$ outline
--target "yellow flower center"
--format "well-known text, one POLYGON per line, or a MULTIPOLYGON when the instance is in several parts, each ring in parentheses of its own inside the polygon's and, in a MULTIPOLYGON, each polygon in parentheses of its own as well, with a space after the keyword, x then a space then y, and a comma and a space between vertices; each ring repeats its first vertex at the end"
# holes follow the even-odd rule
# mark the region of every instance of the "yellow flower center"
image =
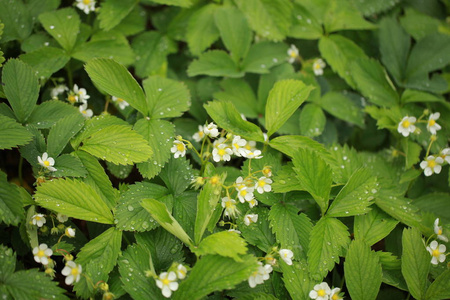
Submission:
POLYGON ((290 51, 290 57, 292 58, 296 58, 297 56, 298 55, 294 52, 296 51, 290 51))
POLYGON ((69 95, 68 97, 68 101, 71 103, 75 103, 77 100, 75 96, 73 95, 69 95))
POLYGON ((229 208, 233 206, 233 203, 231 201, 227 201, 225 205, 227 209, 228 208, 229 208))
POLYGON ((326 295, 326 293, 324 289, 321 289, 317 292, 318 296, 322 297, 326 295))
POLYGON ((258 180, 258 186, 260 187, 264 187, 266 184, 267 183, 263 180, 258 180))
POLYGON ((339 298, 338 294, 334 294, 331 298, 333 300, 339 300, 339 298))
POLYGON ((245 197, 247 193, 247 191, 245 190, 241 190, 240 193, 241 196, 245 197))
POLYGON ((161 280, 163 284, 163 285, 167 285, 170 284, 170 280, 166 278, 161 280))
POLYGON ((218 152, 218 153, 220 156, 224 156, 226 153, 227 152, 223 149, 219 149, 218 152))
POLYGON ((201 139, 204 135, 204 132, 203 131, 199 131, 198 134, 201 139))
POLYGON ((250 145, 246 145, 245 147, 247 150, 251 150, 251 146, 250 145))
POLYGON ((287 253, 284 253, 284 257, 287 258, 287 253))
POLYGON ((181 152, 183 152, 185 150, 185 146, 184 145, 180 143, 181 144, 177 144, 177 150, 181 152))
POLYGON ((184 270, 180 269, 177 271, 182 275, 184 275, 182 276, 186 275, 186 272, 184 270))
POLYGON ((71 274, 71 275, 76 276, 79 274, 79 271, 77 267, 73 268, 72 267, 71 274))
POLYGON ((433 168, 437 165, 436 164, 435 160, 429 160, 428 163, 428 167, 433 168))
POLYGON ((50 162, 47 160, 46 160, 43 162, 46 167, 50 166, 50 162))
POLYGON ((430 127, 435 125, 436 123, 436 121, 432 119, 431 120, 430 119, 428 123, 430 127))
POLYGON ((119 102, 123 102, 124 100, 121 98, 117 98, 118 103, 119 102))
POLYGON ((270 174, 271 170, 270 168, 264 168, 262 172, 263 172, 263 174, 267 176, 268 175, 270 174))
POLYGON ((92 0, 83 0, 83 2, 85 5, 89 5, 91 1, 92 0))
POLYGON ((84 110, 83 109, 82 114, 87 114, 86 110, 84 110))
POLYGON ((219 177, 217 176, 213 176, 210 181, 212 185, 218 184, 219 182, 219 177))
POLYGON ((442 229, 438 229, 438 230, 437 234, 440 235, 442 235, 443 232, 442 229))
POLYGON ((320 64, 316 63, 315 63, 313 67, 316 71, 317 70, 321 69, 321 68, 320 64))
POLYGON ((240 147, 237 143, 234 143, 233 146, 237 149, 241 148, 240 147))
POLYGON ((35 216, 35 220, 37 221, 41 220, 41 217, 39 216, 35 216))
POLYGON ((402 126, 405 128, 408 128, 411 124, 408 120, 406 120, 402 122, 402 126))
POLYGON ((39 250, 37 254, 37 256, 41 258, 45 256, 45 254, 44 250, 39 250))
POLYGON ((438 249, 436 249, 432 251, 432 256, 437 257, 439 257, 441 253, 440 253, 438 249))

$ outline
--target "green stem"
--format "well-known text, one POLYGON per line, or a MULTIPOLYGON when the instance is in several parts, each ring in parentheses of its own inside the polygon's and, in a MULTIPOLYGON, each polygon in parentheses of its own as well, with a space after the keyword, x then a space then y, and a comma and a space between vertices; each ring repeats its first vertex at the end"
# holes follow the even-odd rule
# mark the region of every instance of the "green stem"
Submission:
POLYGON ((23 186, 23 170, 22 172, 23 166, 23 157, 21 156, 19 161, 18 172, 19 176, 19 180, 20 186, 23 186))
POLYGON ((70 60, 66 66, 66 70, 68 78, 69 85, 69 89, 73 89, 73 76, 71 68, 70 62, 70 60))

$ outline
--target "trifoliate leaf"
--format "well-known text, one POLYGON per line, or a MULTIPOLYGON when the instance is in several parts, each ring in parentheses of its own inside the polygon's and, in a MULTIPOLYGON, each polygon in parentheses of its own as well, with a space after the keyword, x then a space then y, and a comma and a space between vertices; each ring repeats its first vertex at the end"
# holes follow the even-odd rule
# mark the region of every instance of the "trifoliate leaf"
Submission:
POLYGON ((21 124, 17 123, 14 119, 1 115, 0 116, 0 149, 10 149, 18 146, 27 144, 28 142, 32 140, 32 136, 21 124))
POLYGON ((30 115, 35 107, 39 94, 39 87, 38 80, 34 72, 30 66, 19 60, 15 59, 11 59, 3 66, 2 75, 2 79, 4 86, 4 92, 11 106, 18 121, 24 123, 30 115))
POLYGON ((346 284, 352 299, 374 300, 376 299, 381 285, 382 277, 382 268, 377 254, 371 250, 369 246, 362 241, 358 240, 354 240, 350 245, 345 259, 344 268, 346 276, 346 284))
POLYGON ((325 127, 326 121, 326 117, 321 107, 313 103, 309 103, 302 107, 299 122, 301 134, 305 136, 311 137, 315 137, 321 135, 325 127))
POLYGON ((21 220, 25 216, 23 208, 21 202, 17 200, 20 198, 20 194, 19 190, 16 185, 10 184, 7 180, 7 175, 0 171, 0 222, 8 225, 12 225, 17 226, 21 220))
POLYGON ((143 162, 149 159, 153 153, 153 149, 149 146, 147 141, 138 133, 125 126, 117 125, 113 125, 105 128, 90 135, 87 139, 83 140, 83 144, 79 149, 87 152, 97 157, 111 162, 117 164, 133 164, 139 162, 143 162), (133 144, 133 148, 129 146, 133 144))
POLYGON ((215 3, 210 3, 195 11, 190 18, 187 28, 186 35, 186 39, 189 46, 190 51, 195 55, 199 55, 215 41, 219 38, 219 31, 215 25, 214 16, 215 12, 218 7, 215 3))
POLYGON ((56 122, 51 128, 47 140, 47 151, 49 156, 54 157, 59 155, 64 149, 72 137, 83 127, 85 119, 81 114, 74 114, 65 117, 56 122))
POLYGON ((297 299, 306 300, 310 299, 309 292, 313 289, 314 285, 314 281, 311 280, 309 275, 307 263, 304 259, 301 259, 300 262, 295 261, 292 265, 288 265, 280 260, 280 265, 283 272, 283 281, 292 299, 297 299))
POLYGON ((414 298, 419 299, 424 299, 425 294, 429 284, 428 275, 431 263, 430 255, 424 245, 422 236, 419 230, 415 228, 406 228, 403 230, 402 241, 402 257, 401 270, 408 286, 409 291, 414 298))
POLYGON ((270 92, 267 101, 265 111, 265 126, 267 129, 268 138, 279 129, 292 115, 303 102, 307 99, 309 94, 313 88, 312 86, 306 85, 301 81, 297 80, 283 80, 276 83, 270 92))
POLYGON ((113 28, 121 22, 131 11, 137 3, 137 0, 107 0, 101 3, 100 12, 98 15, 98 18, 100 22, 100 28, 107 31, 113 28))
POLYGON ((313 226, 309 218, 303 213, 299 215, 299 209, 291 205, 278 203, 273 205, 270 211, 269 219, 272 230, 276 236, 278 244, 279 242, 282 249, 289 249, 293 251, 294 255, 294 259, 306 258, 306 254, 308 251, 310 235, 313 226))
POLYGON ((244 72, 240 71, 237 65, 232 59, 225 51, 221 50, 211 50, 200 55, 198 59, 193 61, 189 66, 187 71, 189 76, 191 77, 199 75, 205 75, 221 77, 221 76, 235 78, 244 77, 244 72))
POLYGON ((34 51, 21 55, 20 59, 32 67, 38 77, 50 78, 52 74, 58 71, 63 68, 70 59, 70 56, 67 55, 64 50, 59 48, 49 47, 43 47, 34 51))
POLYGON ((42 25, 49 34, 70 54, 73 49, 75 45, 80 28, 80 24, 81 22, 78 13, 74 9, 69 7, 55 11, 47 12, 40 15, 39 19, 42 25))
POLYGON ((111 212, 104 200, 100 197, 92 187, 85 183, 77 180, 67 179, 56 179, 44 183, 37 187, 37 191, 35 195, 35 199, 39 205, 46 208, 78 219, 90 221, 107 224, 112 224, 114 220, 111 212))
POLYGON ((219 256, 220 255, 206 255, 197 261, 197 262, 190 272, 188 277, 180 284, 179 288, 174 294, 173 299, 177 300, 186 299, 200 299, 215 291, 218 291, 226 289, 231 289, 242 281, 247 280, 250 276, 258 267, 258 265, 255 257, 251 255, 242 256, 242 262, 237 262, 231 258, 219 256))
POLYGON ((198 246, 192 250, 199 256, 203 256, 209 254, 216 254, 222 256, 231 258, 238 262, 243 262, 241 257, 247 253, 247 249, 245 240, 240 237, 238 233, 227 231, 220 231, 222 232, 215 233, 209 236, 202 240, 198 246))
POLYGON ((312 278, 317 281, 321 281, 327 274, 330 271, 334 268, 334 264, 339 262, 339 256, 343 256, 350 241, 349 238, 349 234, 345 225, 339 220, 334 218, 324 217, 319 220, 310 233, 310 241, 308 253, 308 266, 312 278))
POLYGON ((373 206, 371 211, 367 214, 355 216, 354 227, 354 231, 355 239, 359 240, 363 240, 367 245, 371 246, 384 238, 395 228, 398 223, 399 222, 395 220, 381 210, 375 206, 373 206))

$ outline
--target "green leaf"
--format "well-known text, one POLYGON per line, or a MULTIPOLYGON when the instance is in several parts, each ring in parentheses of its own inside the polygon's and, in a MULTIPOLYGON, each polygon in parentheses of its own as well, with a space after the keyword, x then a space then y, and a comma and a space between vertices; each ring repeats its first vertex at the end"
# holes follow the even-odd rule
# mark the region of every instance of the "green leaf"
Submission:
POLYGON ((220 196, 222 189, 222 185, 226 178, 226 174, 220 177, 217 175, 219 182, 214 184, 209 181, 204 185, 197 198, 197 213, 195 222, 194 233, 194 241, 197 246, 202 239, 204 233, 214 214, 214 213, 218 206, 220 196))
POLYGON ((237 62, 247 55, 249 49, 252 41, 252 31, 251 31, 243 13, 235 7, 230 6, 217 9, 214 15, 215 23, 219 31, 222 40, 234 61, 237 62))
POLYGON ((329 2, 324 20, 324 24, 326 32, 333 32, 341 30, 353 30, 360 29, 358 30, 372 29, 377 28, 371 23, 366 21, 350 2, 346 0, 335 0, 329 2))
POLYGON ((294 170, 296 173, 302 187, 311 194, 321 209, 323 215, 327 209, 332 181, 332 171, 330 166, 316 152, 304 149, 298 149, 293 158, 294 170))
POLYGON ((326 117, 321 107, 313 103, 308 103, 301 109, 300 120, 300 126, 301 134, 309 137, 313 137, 321 135, 325 127, 326 117))
POLYGON ((420 155, 422 148, 419 144, 413 142, 408 140, 409 139, 402 139, 401 143, 402 145, 403 151, 405 154, 405 169, 409 169, 410 168, 415 164, 420 161, 420 155))
POLYGON ((247 242, 258 247, 262 251, 266 253, 270 252, 270 250, 276 242, 275 237, 272 233, 270 228, 268 216, 269 216, 269 209, 261 207, 257 207, 252 209, 252 213, 258 214, 258 222, 252 223, 248 226, 244 224, 242 217, 238 219, 239 230, 241 231, 243 236, 247 242))
POLYGON ((378 192, 378 185, 377 180, 369 169, 365 168, 362 168, 353 173, 353 174, 345 185, 340 191, 330 206, 327 212, 327 215, 333 217, 344 217, 364 214, 371 210, 369 207, 371 205, 376 193, 378 192))
POLYGON ((146 271, 151 270, 151 262, 152 258, 149 250, 142 245, 134 244, 129 246, 123 253, 122 257, 118 261, 120 276, 124 289, 129 293, 132 298, 138 300, 145 300, 166 299, 161 295, 161 290, 157 287, 154 279, 146 276, 146 271))
POLYGON ((337 118, 356 125, 361 128, 365 128, 364 119, 364 114, 362 109, 349 98, 342 93, 334 92, 328 92, 322 97, 316 103, 320 105, 322 109, 329 113, 337 118))
POLYGON ((197 202, 197 192, 193 191, 187 191, 175 197, 173 207, 173 215, 177 220, 189 236, 194 236, 194 230, 196 214, 197 202))
POLYGON ((151 0, 152 2, 161 4, 179 6, 184 7, 188 7, 192 5, 192 0, 151 0))
POLYGON ((301 81, 297 80, 283 80, 277 82, 271 90, 269 94, 265 109, 266 114, 265 117, 265 127, 267 128, 269 137, 279 129, 292 115, 303 102, 308 98, 309 94, 313 88, 312 86, 306 85, 301 81))
POLYGON ((382 106, 391 107, 398 104, 399 100, 399 97, 397 93, 394 89, 385 71, 377 61, 370 59, 362 58, 354 60, 351 64, 353 79, 355 81, 358 88, 364 96, 368 97, 371 102, 377 105, 382 106))
POLYGON ((323 32, 322 26, 312 14, 304 7, 298 3, 294 2, 293 12, 294 16, 296 16, 293 20, 293 24, 290 29, 288 36, 300 39, 304 39, 313 40, 318 39, 322 36, 323 32))
POLYGON ((84 182, 92 187, 108 206, 111 209, 113 209, 116 203, 116 190, 112 186, 112 184, 102 165, 98 161, 95 157, 83 151, 76 151, 74 154, 80 159, 84 167, 88 174, 83 180, 84 182))
POLYGON ((343 256, 350 241, 349 238, 349 234, 345 225, 339 220, 334 218, 324 217, 319 220, 312 230, 310 236, 310 241, 308 253, 308 264, 311 277, 316 281, 321 281, 327 274, 330 271, 334 268, 334 264, 339 262, 339 256, 343 256))
POLYGON ((4 92, 19 122, 24 123, 30 115, 35 107, 39 94, 39 86, 37 78, 31 67, 19 60, 15 59, 11 59, 3 66, 2 75, 3 75, 2 79, 4 86, 4 92))
POLYGON ((307 149, 318 153, 326 162, 330 164, 334 164, 335 162, 333 158, 323 145, 316 141, 308 137, 291 135, 289 136, 282 136, 274 138, 270 142, 270 146, 275 149, 291 157, 295 155, 298 149, 307 149))
POLYGON ((78 219, 90 221, 107 224, 112 224, 114 220, 111 212, 107 205, 91 186, 83 182, 70 179, 53 179, 55 180, 45 182, 38 187, 35 196, 36 202, 43 207, 47 208, 78 219))
POLYGON ((0 20, 5 26, 3 29, 3 35, 1 36, 0 43, 2 44, 14 40, 23 40, 27 38, 31 33, 33 28, 33 21, 31 17, 27 6, 21 1, 16 1, 0 0, 0 20))
POLYGON ((375 205, 370 212, 364 215, 359 215, 355 216, 354 225, 354 231, 355 239, 359 240, 363 240, 367 245, 371 246, 384 238, 395 228, 398 223, 399 222, 395 220, 378 208, 375 205))
POLYGON ((174 195, 178 195, 185 191, 190 185, 194 178, 194 172, 189 162, 186 158, 182 157, 176 158, 172 157, 169 161, 164 167, 159 175, 159 176, 164 182, 168 188, 170 192, 174 195))
POLYGON ((237 233, 228 231, 220 231, 222 232, 215 233, 209 236, 202 240, 198 247, 193 249, 194 253, 199 256, 203 256, 209 254, 215 254, 226 257, 229 257, 233 259, 237 262, 243 262, 241 257, 247 253, 247 243, 237 233))
POLYGON ((88 173, 85 167, 79 158, 70 154, 63 154, 55 159, 55 168, 58 170, 51 173, 55 177, 87 177, 88 173))
POLYGON ((61 119, 54 124, 51 128, 47 140, 47 149, 49 156, 53 157, 57 156, 61 153, 68 143, 70 139, 80 131, 84 124, 85 118, 80 114, 73 114, 61 119))
POLYGON ((417 299, 425 299, 425 294, 429 284, 428 275, 430 267, 430 256, 424 245, 422 236, 418 229, 415 228, 403 229, 402 242, 402 252, 401 269, 409 290, 412 296, 417 299))
POLYGON ((421 75, 443 68, 450 63, 450 36, 437 33, 426 37, 417 42, 410 53, 406 70, 406 74, 407 80, 410 80, 421 75))
POLYGON ((214 76, 218 77, 223 76, 234 78, 242 77, 244 74, 243 72, 239 71, 238 67, 229 55, 225 51, 221 50, 211 50, 200 55, 198 59, 193 61, 189 66, 187 71, 189 76, 191 77, 199 75, 205 75, 214 76))
POLYGON ((106 162, 107 168, 109 172, 117 178, 120 179, 125 179, 129 176, 132 171, 134 167, 134 165, 118 165, 108 162, 106 162))
POLYGON ((108 276, 116 264, 120 252, 122 237, 122 232, 113 227, 108 229, 101 234, 84 245, 80 252, 77 255, 76 263, 80 264, 83 269, 83 274, 86 274, 91 281, 88 281, 86 277, 82 276, 80 281, 76 283, 74 289, 79 297, 80 296, 86 298, 93 294, 94 290, 92 283, 102 281, 107 282, 108 276))
POLYGON ((410 38, 408 35, 398 23, 395 19, 387 17, 380 22, 379 38, 380 42, 380 49, 382 61, 384 65, 392 76, 393 76, 397 83, 401 83, 403 81, 405 74, 405 68, 411 44, 410 38))
POLYGON ((14 119, 1 115, 0 116, 0 150, 6 149, 10 149, 18 146, 27 144, 28 142, 32 140, 32 136, 21 124, 17 123, 14 119))
POLYGON ((435 280, 429 287, 426 292, 425 299, 433 300, 446 299, 450 297, 450 270, 447 269, 438 276, 435 280))
POLYGON ((417 178, 422 174, 422 170, 415 169, 411 168, 403 173, 400 179, 399 183, 401 184, 412 181, 417 178))
POLYGON ((190 103, 190 94, 188 89, 183 83, 170 79, 157 76, 153 76, 143 81, 144 90, 145 90, 148 107, 149 115, 151 119, 165 118, 180 117, 183 113, 189 109, 190 103))
POLYGON ((412 204, 405 198, 396 196, 391 190, 383 190, 382 188, 379 192, 375 200, 376 205, 380 208, 385 212, 390 215, 394 218, 407 225, 413 227, 419 227, 419 223, 421 222, 421 217, 418 213, 419 209, 412 204))
POLYGON ((441 20, 432 17, 426 14, 420 12, 414 9, 409 7, 405 7, 404 11, 404 15, 400 18, 400 22, 403 28, 417 41, 427 36, 439 31, 439 30, 442 25, 441 20))
POLYGON ((344 265, 344 269, 346 276, 346 284, 350 295, 353 299, 372 300, 376 299, 381 286, 382 276, 382 269, 377 254, 371 250, 369 246, 362 241, 358 240, 354 240, 350 245, 347 253, 344 265))
POLYGON ((101 3, 100 12, 98 15, 98 18, 100 22, 100 28, 107 31, 113 28, 119 24, 134 8, 138 1, 136 0, 107 0, 101 3))
POLYGON ((0 281, 5 282, 8 277, 9 276, 15 271, 16 265, 16 253, 11 249, 10 249, 3 245, 0 245, 0 281))
POLYGON ((125 126, 117 125, 113 125, 104 128, 102 131, 95 132, 88 138, 83 141, 83 145, 79 149, 87 152, 95 156, 116 164, 132 164, 145 161, 150 158, 153 152, 152 148, 148 144, 140 134, 125 126), (131 149, 130 145, 134 145, 131 149))
POLYGON ((22 203, 18 199, 20 198, 20 194, 19 190, 16 185, 10 184, 7 180, 7 175, 0 171, 0 212, 1 210, 0 218, 0 222, 10 225, 18 226, 19 222, 24 218, 24 211, 22 207, 22 203))
POLYGON ((43 47, 34 51, 21 55, 20 59, 32 67, 35 71, 37 76, 41 77, 50 78, 52 74, 58 71, 64 67, 71 58, 63 50, 59 48, 49 47, 43 47))
POLYGON ((242 69, 246 72, 262 74, 270 73, 269 69, 273 67, 281 64, 286 61, 288 47, 283 43, 277 43, 264 41, 252 45, 249 50, 248 54, 243 60, 242 65, 242 69))
POLYGON ((186 35, 186 39, 191 53, 195 55, 199 55, 215 41, 219 38, 219 31, 216 26, 214 19, 214 15, 218 7, 216 4, 210 3, 198 9, 194 12, 190 18, 187 28, 186 35))
POLYGON ((351 0, 352 3, 356 6, 358 10, 364 14, 364 16, 370 16, 378 14, 378 13, 386 11, 393 7, 400 2, 402 1, 400 0, 379 0, 375 1, 367 0, 351 0))
POLYGON ((257 270, 258 266, 255 256, 247 255, 242 258, 243 262, 237 262, 231 258, 214 255, 207 255, 198 260, 197 262, 190 272, 189 277, 180 284, 179 288, 174 294, 173 299, 177 300, 184 299, 201 299, 214 291, 218 291, 226 289, 231 289, 242 281, 247 280, 254 271, 257 270))
POLYGON ((218 92, 214 93, 214 98, 218 100, 232 102, 239 112, 243 114, 249 118, 258 118, 257 104, 257 100, 253 90, 249 84, 243 79, 235 79, 227 78, 222 81, 220 85, 223 91, 218 92))
POLYGON ((309 293, 314 287, 314 281, 311 280, 309 275, 308 268, 306 261, 302 259, 300 262, 293 262, 292 266, 280 261, 280 265, 283 272, 283 281, 292 299, 305 300, 310 300, 309 293))
POLYGON ((178 238, 189 247, 193 245, 191 238, 189 237, 180 225, 169 212, 166 205, 163 203, 153 199, 145 199, 141 201, 141 204, 160 225, 169 232, 174 235, 178 238))
POLYGON ((146 31, 134 38, 132 44, 133 50, 136 56, 135 69, 137 75, 142 78, 143 78, 156 73, 163 65, 166 61, 167 56, 169 53, 169 49, 170 41, 168 37, 163 35, 157 31, 146 31))
POLYGON ((151 216, 140 204, 141 201, 146 198, 152 198, 166 202, 169 206, 170 202, 166 200, 172 200, 167 198, 168 192, 166 188, 152 183, 142 182, 137 183, 129 186, 128 190, 122 194, 115 209, 115 224, 120 230, 129 231, 136 231, 141 232, 153 229, 159 226, 151 216))
POLYGON ((293 205, 277 203, 272 206, 269 215, 270 226, 277 239, 277 242, 280 243, 282 249, 289 249, 293 251, 295 259, 306 258, 306 254, 308 251, 310 235, 313 226, 309 218, 304 214, 298 214, 300 210, 293 205))
POLYGON ((422 211, 426 212, 430 212, 434 214, 441 219, 443 223, 450 223, 450 207, 448 204, 450 201, 450 194, 446 193, 438 193, 428 193, 418 198, 414 199, 413 204, 417 207, 422 211))
POLYGON ((361 48, 348 38, 336 34, 326 37, 322 37, 319 42, 319 49, 322 56, 332 68, 336 72, 338 73, 340 77, 344 79, 351 87, 356 88, 356 84, 352 75, 353 71, 351 64, 356 58, 365 58, 367 57, 361 48))
POLYGON ((129 36, 137 34, 145 30, 147 17, 145 10, 142 6, 138 5, 121 21, 121 23, 114 28, 114 30, 121 33, 126 36, 129 36))
POLYGON ((223 128, 229 132, 247 139, 257 141, 263 142, 264 138, 261 129, 256 125, 250 122, 243 120, 239 113, 235 107, 231 102, 215 101, 211 101, 204 105, 205 108, 209 115, 217 124, 219 126, 223 128))
POLYGON ((80 28, 80 24, 81 22, 78 13, 72 8, 65 8, 56 11, 46 12, 39 16, 39 20, 45 29, 66 51, 70 54, 75 45, 80 28))
POLYGON ((27 123, 41 129, 49 128, 55 124, 59 120, 69 115, 80 114, 77 108, 67 103, 57 100, 49 100, 51 101, 46 101, 36 106, 27 121, 27 123))
POLYGON ((444 98, 433 94, 428 93, 415 90, 406 89, 403 93, 401 97, 401 101, 403 104, 421 102, 439 102, 449 107, 448 103, 447 102, 446 103, 444 98))
POLYGON ((291 25, 291 18, 286 16, 291 16, 293 6, 291 1, 285 0, 237 0, 236 3, 239 8, 246 16, 251 28, 260 36, 267 39, 277 41, 283 40, 286 36, 291 25))
POLYGON ((166 162, 170 159, 171 155, 170 149, 173 144, 173 136, 175 135, 174 126, 170 122, 162 120, 148 120, 144 118, 136 122, 134 129, 145 138, 152 149, 155 149, 153 157, 148 161, 137 164, 140 173, 146 178, 151 179, 159 173, 166 162))
POLYGON ((121 98, 129 103, 134 108, 143 114, 148 116, 148 109, 145 95, 141 87, 124 66, 110 59, 93 59, 86 64, 85 67, 86 71, 93 82, 103 90, 115 97, 121 98))

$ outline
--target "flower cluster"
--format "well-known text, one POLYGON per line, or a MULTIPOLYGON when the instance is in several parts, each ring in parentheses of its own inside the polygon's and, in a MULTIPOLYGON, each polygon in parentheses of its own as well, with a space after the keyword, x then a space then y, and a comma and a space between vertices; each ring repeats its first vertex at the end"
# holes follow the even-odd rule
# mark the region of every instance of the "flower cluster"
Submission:
POLYGON ((178 280, 182 280, 186 278, 187 269, 184 265, 180 264, 175 264, 170 267, 168 271, 160 274, 159 276, 155 277, 156 284, 162 291, 163 296, 167 298, 171 297, 173 291, 177 290, 179 285, 178 280))
POLYGON ((442 128, 436 121, 440 118, 440 114, 441 113, 438 112, 434 113, 430 113, 428 121, 422 121, 423 116, 421 116, 418 121, 417 118, 413 116, 407 116, 403 117, 403 118, 398 125, 397 130, 400 133, 405 137, 408 137, 410 133, 412 133, 417 132, 416 123, 422 122, 426 122, 427 124, 426 128, 432 135, 436 135, 438 130, 442 128))
MULTIPOLYGON (((435 240, 433 240, 426 248, 427 250, 430 254, 432 258, 431 259, 431 263, 435 265, 436 265, 445 261, 446 259, 446 246, 442 244, 440 244, 435 240)), ((444 241, 444 242, 448 242, 448 238, 444 235, 443 234, 443 227, 439 225, 439 218, 437 218, 434 223, 434 232, 437 238, 438 239, 444 241)))
POLYGON ((259 265, 257 270, 254 272, 252 274, 248 279, 249 286, 252 288, 256 287, 256 285, 261 284, 263 284, 266 279, 267 281, 270 277, 269 273, 270 274, 273 270, 272 266, 269 264, 262 265, 264 264, 262 262, 258 262, 259 265))
POLYGON ((329 283, 323 282, 314 286, 313 290, 310 291, 309 296, 311 299, 322 300, 339 300, 343 299, 343 297, 340 293, 341 289, 339 288, 335 288, 331 289, 328 284, 329 283))

